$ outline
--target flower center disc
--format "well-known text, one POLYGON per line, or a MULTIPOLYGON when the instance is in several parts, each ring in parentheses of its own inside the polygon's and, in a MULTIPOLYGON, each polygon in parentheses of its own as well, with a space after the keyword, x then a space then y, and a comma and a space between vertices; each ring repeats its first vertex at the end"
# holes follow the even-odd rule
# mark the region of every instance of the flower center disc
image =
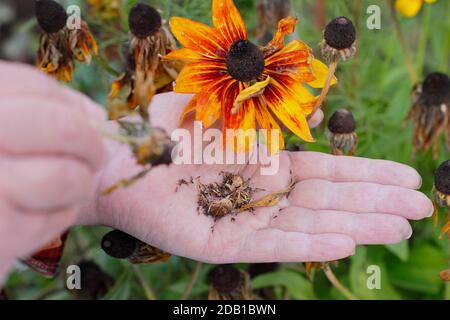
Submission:
POLYGON ((129 16, 129 26, 132 34, 141 39, 143 39, 155 33, 161 28, 162 24, 162 20, 160 15, 157 10, 150 6, 145 4, 139 3, 131 9, 129 16))
POLYGON ((351 47, 355 41, 356 37, 356 31, 354 26, 352 22, 348 18, 344 17, 339 17, 334 19, 326 26, 324 34, 324 38, 327 44, 333 48, 339 50, 346 49, 351 47))
POLYGON ((423 87, 422 98, 425 103, 429 105, 439 105, 443 103, 450 103, 450 80, 446 74, 436 72, 428 75, 423 83, 423 87))
POLYGON ((250 82, 256 80, 262 73, 265 67, 264 54, 257 46, 247 40, 238 40, 232 44, 228 53, 226 63, 229 74, 235 79, 244 82, 250 82))

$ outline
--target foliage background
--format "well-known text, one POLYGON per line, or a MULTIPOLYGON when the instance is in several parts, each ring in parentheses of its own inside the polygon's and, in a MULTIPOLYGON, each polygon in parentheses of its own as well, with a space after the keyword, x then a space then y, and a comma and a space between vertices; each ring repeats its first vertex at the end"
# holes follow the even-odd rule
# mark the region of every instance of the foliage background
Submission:
MULTIPOLYGON (((326 20, 343 15, 358 21, 358 54, 354 59, 340 64, 337 72, 340 82, 331 92, 326 101, 326 115, 330 116, 333 110, 344 107, 352 110, 357 121, 360 142, 357 152, 358 156, 394 160, 416 167, 423 176, 422 191, 431 196, 434 171, 440 162, 449 158, 448 152, 442 145, 439 160, 433 160, 430 153, 418 155, 416 159, 412 160, 411 125, 403 123, 409 107, 409 100, 412 84, 408 77, 405 61, 386 1, 349 0, 345 1, 326 1, 326 20), (366 25, 366 9, 371 3, 381 6, 382 30, 367 30, 366 25)), ((438 240, 438 231, 429 219, 413 223, 414 235, 410 240, 396 245, 359 247, 354 257, 339 262, 333 270, 340 281, 359 299, 450 299, 450 285, 445 286, 438 273, 449 266, 449 245, 447 239, 438 240), (366 270, 369 265, 379 265, 382 272, 382 286, 380 290, 368 290, 366 284, 367 275, 366 270)), ((134 267, 125 261, 115 260, 105 255, 99 246, 101 237, 109 230, 103 227, 76 227, 71 234, 63 261, 63 267, 84 259, 93 260, 114 279, 114 284, 103 299, 179 299, 191 277, 195 262, 173 256, 168 263, 134 267)), ((411 18, 400 17, 401 26, 407 40, 407 44, 420 78, 433 71, 448 73, 450 45, 450 1, 438 0, 436 4, 424 6, 418 16, 411 18)), ((314 282, 309 281, 302 264, 284 264, 277 271, 260 276, 252 280, 255 288, 272 285, 279 299, 345 299, 320 270, 315 273, 314 282)), ((45 279, 27 270, 14 272, 6 286, 8 294, 14 299, 69 299, 73 298, 65 289, 65 272, 54 280, 45 279)), ((0 34, 1 57, 16 60, 33 61, 33 55, 37 47, 38 31, 35 20, 26 15, 21 21, 15 20, 8 25, 8 40, 0 34)), ((96 60, 90 67, 78 66, 72 86, 104 104, 113 76, 100 66, 106 61, 96 60)), ((103 52, 106 47, 120 47, 127 37, 127 11, 137 1, 124 0, 120 16, 111 23, 104 23, 90 14, 85 1, 60 1, 65 4, 80 4, 83 14, 95 33, 104 30, 112 31, 109 39, 99 42, 103 52)), ((293 12, 300 20, 296 35, 309 44, 320 58, 318 50, 321 39, 321 29, 315 24, 317 0, 293 0, 293 12)), ((161 10, 165 18, 178 15, 210 23, 210 1, 200 0, 144 0, 161 10)), ((237 0, 236 4, 241 11, 249 28, 253 29, 257 22, 254 0, 237 0)), ((206 298, 208 289, 207 275, 212 266, 205 265, 190 295, 192 299, 206 298)), ((324 126, 315 129, 316 145, 307 145, 307 149, 329 152, 324 126)), ((119 71, 122 65, 119 58, 105 62, 119 71)), ((33 0, 19 1, 33 10, 33 0)), ((5 18, 4 13, 0 18, 0 26, 5 18)))

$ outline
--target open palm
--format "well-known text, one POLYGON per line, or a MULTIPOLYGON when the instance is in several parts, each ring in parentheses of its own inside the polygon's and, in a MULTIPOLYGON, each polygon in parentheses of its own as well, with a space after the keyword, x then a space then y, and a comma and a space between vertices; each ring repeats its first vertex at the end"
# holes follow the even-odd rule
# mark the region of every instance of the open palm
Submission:
MULTIPOLYGON (((407 219, 421 219, 432 214, 432 203, 417 190, 422 180, 415 170, 404 165, 382 160, 374 160, 352 157, 338 157, 312 152, 283 152, 280 157, 280 169, 275 176, 261 176, 258 165, 176 165, 156 167, 143 179, 131 187, 119 190, 108 196, 98 196, 96 218, 90 223, 103 223, 126 232, 148 243, 173 254, 211 263, 328 261, 343 258, 353 254, 356 245, 396 243, 411 236, 412 230, 407 219), (203 183, 217 182, 221 180, 220 172, 238 173, 245 178, 251 178, 252 187, 263 189, 254 198, 286 188, 292 180, 296 182, 295 189, 276 206, 260 208, 252 212, 243 212, 232 218, 228 216, 216 222, 212 218, 199 213, 197 202, 198 195, 196 177, 203 183), (181 179, 189 180, 194 177, 194 184, 177 186, 181 179)), ((151 107, 153 124, 164 128, 169 132, 176 128, 180 114, 190 97, 185 95, 165 94, 156 97, 151 107)), ((111 161, 102 174, 98 189, 99 193, 122 178, 127 177, 140 170, 134 163, 134 159, 126 146, 112 146, 111 151, 111 161)), ((322 118, 320 114, 315 117, 316 122, 322 118)))

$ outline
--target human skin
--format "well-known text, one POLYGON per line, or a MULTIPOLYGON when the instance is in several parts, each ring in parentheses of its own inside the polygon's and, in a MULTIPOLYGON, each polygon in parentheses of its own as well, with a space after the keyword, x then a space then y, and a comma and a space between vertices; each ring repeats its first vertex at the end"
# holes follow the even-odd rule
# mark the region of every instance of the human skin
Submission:
MULTIPOLYGON (((114 125, 105 121, 105 114, 99 106, 83 95, 66 88, 31 68, 21 65, 0 62, 0 277, 5 274, 15 259, 32 253, 68 227, 74 225, 106 225, 124 231, 145 242, 176 255, 210 263, 331 261, 353 255, 356 245, 396 243, 411 236, 413 232, 407 220, 417 220, 430 216, 433 210, 431 201, 416 189, 420 187, 421 179, 415 170, 407 166, 384 160, 372 160, 355 157, 339 157, 313 152, 282 152, 280 156, 280 169, 276 176, 261 176, 258 165, 164 165, 153 168, 147 176, 130 187, 118 190, 106 197, 101 193, 120 179, 128 177, 142 169, 136 165, 128 147, 101 137, 96 128, 101 126, 113 131, 114 125), (289 197, 275 206, 256 209, 253 213, 243 211, 232 221, 229 216, 216 222, 197 211, 197 190, 194 184, 177 187, 178 180, 201 176, 201 183, 219 181, 221 171, 239 173, 250 179, 253 186, 264 190, 254 197, 285 188, 293 180, 297 182, 289 197)), ((170 93, 156 96, 150 108, 152 123, 170 132, 177 128, 179 115, 191 96, 170 93)), ((311 126, 317 125, 324 116, 319 111, 311 120, 311 126)), ((192 118, 185 121, 192 126, 192 118)))

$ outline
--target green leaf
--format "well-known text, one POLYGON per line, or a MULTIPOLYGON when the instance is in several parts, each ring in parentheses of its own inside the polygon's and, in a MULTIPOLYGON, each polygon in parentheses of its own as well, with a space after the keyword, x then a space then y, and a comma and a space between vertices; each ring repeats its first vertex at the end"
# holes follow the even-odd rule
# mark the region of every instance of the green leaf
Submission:
POLYGON ((255 289, 272 286, 282 286, 286 288, 290 296, 294 299, 303 300, 307 300, 316 299, 313 290, 311 283, 307 280, 300 274, 296 272, 288 270, 282 270, 272 273, 268 273, 258 276, 252 280, 252 287, 255 289))
POLYGON ((399 242, 401 243, 395 244, 385 245, 386 248, 397 257, 401 260, 403 261, 407 261, 409 257, 409 245, 407 240, 403 241, 399 242))
POLYGON ((443 283, 439 276, 439 272, 447 267, 447 261, 445 253, 428 244, 421 244, 412 248, 410 256, 407 262, 393 263, 389 268, 389 273, 394 284, 404 289, 412 290, 431 294, 435 294, 439 293, 443 286, 443 283))
POLYGON ((359 247, 355 255, 351 258, 352 262, 350 269, 350 289, 357 298, 369 300, 384 299, 392 300, 401 299, 401 297, 392 285, 385 265, 381 255, 373 254, 368 254, 369 250, 365 247, 359 247), (371 266, 379 267, 380 283, 380 289, 370 289, 367 282, 373 274, 369 272, 371 266))

